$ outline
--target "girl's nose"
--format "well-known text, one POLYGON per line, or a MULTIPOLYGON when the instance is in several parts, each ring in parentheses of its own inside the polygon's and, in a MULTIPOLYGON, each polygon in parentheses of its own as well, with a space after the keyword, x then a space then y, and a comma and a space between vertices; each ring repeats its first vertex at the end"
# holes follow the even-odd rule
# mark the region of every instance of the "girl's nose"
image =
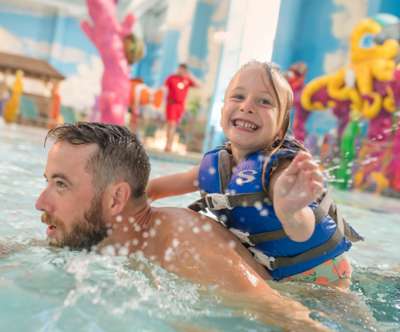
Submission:
POLYGON ((253 105, 252 101, 249 98, 245 98, 247 99, 244 99, 240 106, 240 111, 246 113, 252 114, 253 112, 253 105))

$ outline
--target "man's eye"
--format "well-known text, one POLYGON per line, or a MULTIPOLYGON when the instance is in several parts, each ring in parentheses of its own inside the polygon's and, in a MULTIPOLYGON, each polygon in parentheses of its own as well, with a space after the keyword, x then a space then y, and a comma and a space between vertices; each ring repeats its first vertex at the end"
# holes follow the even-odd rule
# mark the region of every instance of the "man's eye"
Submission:
POLYGON ((63 189, 67 187, 65 183, 62 181, 56 181, 56 184, 57 188, 63 189))

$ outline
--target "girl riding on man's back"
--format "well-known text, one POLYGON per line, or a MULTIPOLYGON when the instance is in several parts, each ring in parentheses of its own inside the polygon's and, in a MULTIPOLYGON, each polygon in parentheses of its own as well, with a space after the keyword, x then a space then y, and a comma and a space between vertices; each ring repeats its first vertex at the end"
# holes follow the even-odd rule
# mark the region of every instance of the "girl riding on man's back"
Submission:
POLYGON ((321 171, 310 155, 300 143, 286 135, 289 124, 289 112, 292 106, 293 94, 288 83, 280 71, 269 64, 253 61, 243 66, 234 76, 230 82, 226 91, 221 116, 221 126, 228 141, 225 146, 206 152, 200 165, 186 172, 153 179, 148 186, 148 195, 151 200, 201 190, 202 199, 192 206, 197 210, 208 209, 214 213, 223 224, 239 237, 260 263, 264 265, 275 280, 300 280, 346 288, 350 285, 351 265, 343 253, 351 247, 350 238, 356 240, 361 239, 343 219, 324 188, 324 181, 321 171))

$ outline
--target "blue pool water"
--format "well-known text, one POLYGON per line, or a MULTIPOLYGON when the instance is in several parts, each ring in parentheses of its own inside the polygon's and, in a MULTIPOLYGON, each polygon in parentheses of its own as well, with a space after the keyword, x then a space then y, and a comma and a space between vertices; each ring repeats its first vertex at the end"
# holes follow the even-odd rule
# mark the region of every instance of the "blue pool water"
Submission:
MULTIPOLYGON (((43 147, 44 130, 17 126, 6 126, 0 121, 0 246, 4 250, 0 254, 0 331, 199 331, 271 331, 275 330, 220 304, 213 294, 201 292, 197 285, 183 281, 140 257, 130 260, 120 257, 106 257, 51 248, 44 244, 45 226, 39 222, 39 212, 34 210, 35 198, 44 186, 43 174, 46 152, 43 147)), ((275 288, 301 301, 315 311, 315 315, 335 331, 400 331, 400 201, 361 193, 334 192, 346 218, 367 238, 365 242, 354 246, 349 255, 354 266, 354 276, 351 294, 345 295, 339 292, 308 285, 292 283, 270 284, 275 288), (371 323, 371 316, 377 321, 371 323)), ((153 160, 153 176, 186 169, 189 165, 153 160)), ((158 205, 187 206, 197 195, 186 196, 162 201, 158 205)))

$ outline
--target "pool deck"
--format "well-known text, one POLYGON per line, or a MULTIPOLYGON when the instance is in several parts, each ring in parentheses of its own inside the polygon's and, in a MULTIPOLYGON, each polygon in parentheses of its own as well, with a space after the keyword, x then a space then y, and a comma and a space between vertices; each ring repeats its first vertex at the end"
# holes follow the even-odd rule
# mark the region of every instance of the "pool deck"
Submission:
POLYGON ((151 148, 145 146, 146 150, 152 158, 160 160, 167 161, 183 163, 192 164, 194 165, 199 164, 202 158, 202 154, 198 153, 190 152, 184 153, 186 154, 181 154, 173 152, 166 152, 162 150, 151 148))
MULTIPOLYGON (((191 164, 195 165, 200 163, 203 154, 192 152, 187 152, 183 153, 171 152, 168 153, 160 149, 155 148, 144 145, 146 150, 152 158, 165 161, 184 163, 191 164)), ((47 130, 46 128, 17 124, 14 123, 9 125, 5 124, 1 116, 0 117, 0 130, 4 132, 6 130, 11 131, 15 131, 22 130, 32 139, 37 140, 41 144, 43 144, 44 138, 46 136, 47 130)))

